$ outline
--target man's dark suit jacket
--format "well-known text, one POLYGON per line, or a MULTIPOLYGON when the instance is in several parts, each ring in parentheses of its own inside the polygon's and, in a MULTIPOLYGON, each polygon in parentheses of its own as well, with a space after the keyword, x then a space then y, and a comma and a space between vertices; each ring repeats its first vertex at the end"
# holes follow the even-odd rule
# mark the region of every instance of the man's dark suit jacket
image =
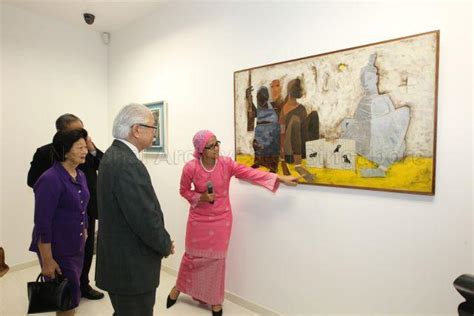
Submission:
MULTIPOLYGON (((100 150, 96 148, 96 156, 94 156, 89 153, 86 157, 86 163, 79 165, 79 169, 85 173, 87 184, 90 194, 90 199, 87 210, 88 216, 94 219, 98 219, 96 185, 97 187, 97 171, 103 154, 100 150)), ((33 157, 28 175, 27 183, 32 189, 36 182, 43 173, 53 165, 54 161, 52 149, 52 144, 47 144, 37 149, 33 157)))
POLYGON ((169 255, 171 250, 171 239, 165 228, 162 211, 154 190, 147 170, 143 163, 139 160, 128 146, 119 140, 115 140, 110 148, 106 151, 100 165, 98 179, 99 231, 96 264, 96 284, 99 288, 118 295, 136 295, 155 290, 159 284, 161 264, 161 258, 169 255))

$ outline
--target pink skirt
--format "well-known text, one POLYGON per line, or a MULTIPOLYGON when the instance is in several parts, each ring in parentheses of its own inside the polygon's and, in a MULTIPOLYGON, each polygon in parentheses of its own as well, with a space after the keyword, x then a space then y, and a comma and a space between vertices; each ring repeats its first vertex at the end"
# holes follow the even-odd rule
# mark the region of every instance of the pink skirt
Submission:
POLYGON ((211 305, 219 305, 223 303, 224 299, 225 277, 225 258, 218 259, 192 256, 186 253, 183 256, 180 267, 176 284, 177 289, 181 292, 189 295, 198 300, 211 305))

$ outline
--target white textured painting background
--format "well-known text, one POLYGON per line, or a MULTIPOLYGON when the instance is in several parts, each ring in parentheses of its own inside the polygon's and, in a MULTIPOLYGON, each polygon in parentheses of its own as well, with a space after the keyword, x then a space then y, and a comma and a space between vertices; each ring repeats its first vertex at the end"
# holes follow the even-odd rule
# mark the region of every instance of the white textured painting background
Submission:
MULTIPOLYGON (((286 87, 289 81, 297 77, 303 78, 305 95, 298 101, 304 105, 309 113, 313 110, 318 111, 320 122, 320 137, 337 138, 341 135, 339 125, 344 118, 352 117, 364 92, 360 80, 361 69, 366 66, 370 55, 375 52, 377 56, 375 64, 378 69, 380 94, 388 94, 396 108, 406 105, 410 107, 410 122, 406 138, 407 143, 406 156, 432 157, 433 152, 436 72, 436 32, 425 35, 314 57, 251 70, 251 83, 254 88, 253 96, 255 101, 256 90, 263 85, 269 88, 272 80, 280 78, 283 89, 282 96, 286 96, 286 87)), ((252 143, 254 133, 245 131, 247 126, 245 92, 249 82, 249 71, 235 72, 235 98, 236 150, 238 154, 253 154, 252 143)))

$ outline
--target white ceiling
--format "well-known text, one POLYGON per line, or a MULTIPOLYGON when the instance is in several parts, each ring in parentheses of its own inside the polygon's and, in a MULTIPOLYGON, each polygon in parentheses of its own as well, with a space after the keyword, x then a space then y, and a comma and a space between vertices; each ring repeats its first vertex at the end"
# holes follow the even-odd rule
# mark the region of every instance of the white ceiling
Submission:
POLYGON ((63 21, 69 24, 75 25, 101 32, 114 32, 139 19, 157 10, 161 1, 157 0, 56 0, 0 0, 4 3, 37 13, 38 14, 55 18, 63 21), (93 25, 88 25, 84 22, 83 15, 85 12, 95 14, 95 21, 93 25))

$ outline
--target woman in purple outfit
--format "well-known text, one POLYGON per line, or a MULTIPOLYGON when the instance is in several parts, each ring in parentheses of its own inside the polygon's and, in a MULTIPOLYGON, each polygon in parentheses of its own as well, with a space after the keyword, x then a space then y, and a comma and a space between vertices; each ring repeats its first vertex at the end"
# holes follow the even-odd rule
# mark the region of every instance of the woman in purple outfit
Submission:
POLYGON ((86 143, 87 132, 83 129, 56 132, 53 141, 53 154, 55 161, 52 167, 43 173, 34 186, 35 204, 34 226, 32 240, 29 250, 38 254, 43 276, 54 278, 56 274, 63 274, 69 281, 71 286, 72 298, 70 309, 66 311, 57 313, 57 315, 73 315, 80 299, 80 278, 83 262, 85 241, 87 237, 87 204, 89 200, 89 193, 84 173, 76 167, 84 162, 88 152, 86 143))

